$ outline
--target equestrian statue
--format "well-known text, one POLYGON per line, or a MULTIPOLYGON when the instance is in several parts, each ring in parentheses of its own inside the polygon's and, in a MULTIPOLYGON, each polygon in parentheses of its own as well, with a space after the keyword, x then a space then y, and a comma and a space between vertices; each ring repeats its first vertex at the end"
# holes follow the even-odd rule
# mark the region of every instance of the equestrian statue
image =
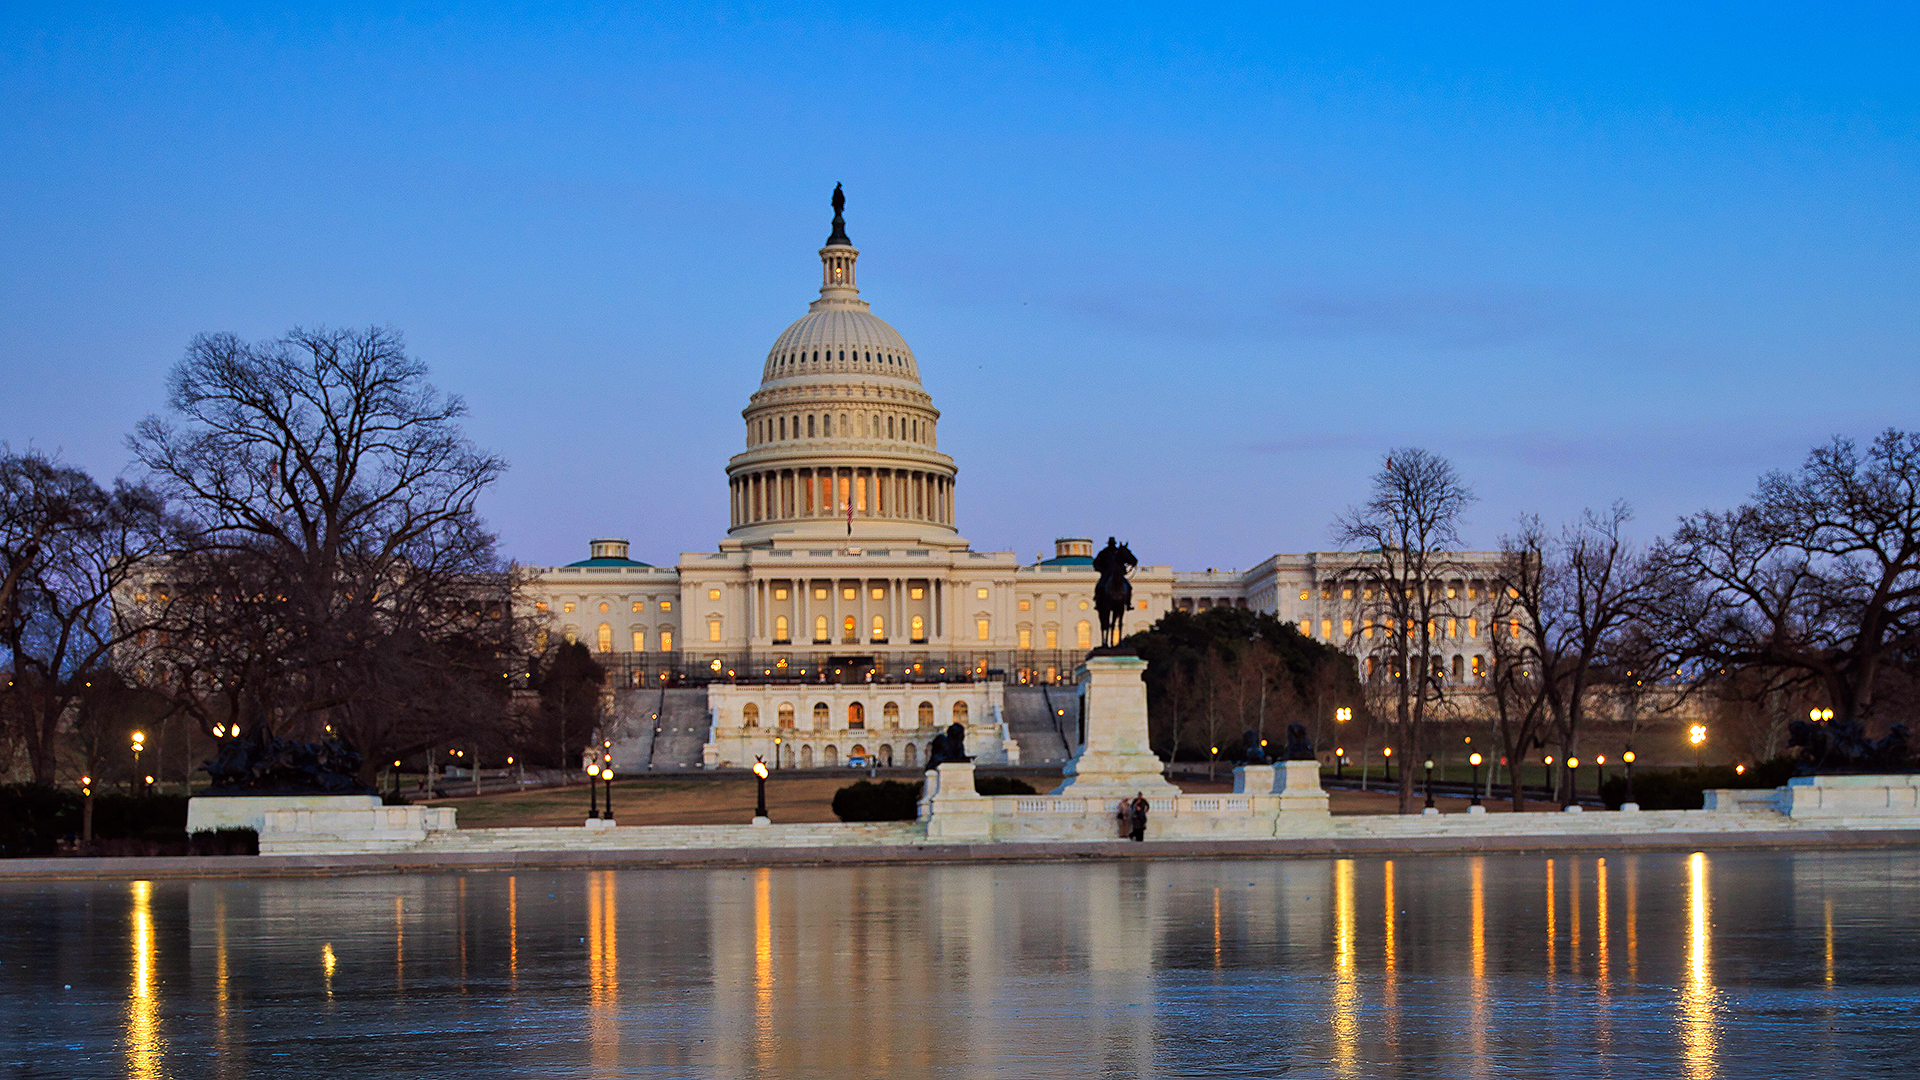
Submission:
POLYGON ((1102 635, 1102 648, 1117 648, 1124 637, 1122 628, 1124 615, 1133 603, 1133 590, 1127 573, 1140 565, 1126 544, 1118 543, 1110 536, 1104 549, 1094 556, 1092 566, 1100 575, 1095 591, 1095 604, 1099 617, 1102 635))

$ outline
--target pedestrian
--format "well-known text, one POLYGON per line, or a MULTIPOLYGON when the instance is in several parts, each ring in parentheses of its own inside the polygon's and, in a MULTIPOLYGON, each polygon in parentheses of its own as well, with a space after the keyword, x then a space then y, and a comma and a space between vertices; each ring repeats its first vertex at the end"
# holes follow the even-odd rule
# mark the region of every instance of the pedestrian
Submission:
POLYGON ((1131 835, 1133 810, 1131 800, 1124 797, 1118 803, 1117 817, 1119 838, 1126 839, 1131 835))
POLYGON ((1142 793, 1137 793, 1130 805, 1130 836, 1133 841, 1140 842, 1144 840, 1144 836, 1149 808, 1149 804, 1142 793))

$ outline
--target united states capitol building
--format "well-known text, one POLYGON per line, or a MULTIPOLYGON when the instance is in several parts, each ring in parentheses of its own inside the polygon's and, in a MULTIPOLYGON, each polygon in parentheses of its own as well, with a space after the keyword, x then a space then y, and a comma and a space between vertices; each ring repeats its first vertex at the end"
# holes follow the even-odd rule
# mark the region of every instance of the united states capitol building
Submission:
MULTIPOLYGON (((744 448, 727 463, 730 529, 715 551, 682 553, 671 567, 636 561, 626 539, 594 539, 583 562, 532 570, 525 595, 551 633, 586 644, 609 672, 608 733, 619 770, 748 766, 758 757, 779 768, 920 764, 935 733, 958 721, 968 729, 967 750, 982 762, 1044 764, 1068 757, 1072 670, 1098 640, 1092 537, 1059 538, 1053 557, 1024 563, 1012 552, 976 551, 960 533, 956 462, 938 448, 942 415, 922 383, 917 359, 902 334, 871 311, 857 284, 858 249, 849 241, 837 189, 832 232, 822 250, 819 298, 775 339, 744 411, 744 448)), ((1365 653, 1374 635, 1358 627, 1351 554, 1276 554, 1246 572, 1182 571, 1141 565, 1132 575, 1135 605, 1125 628, 1144 629, 1166 611, 1232 606, 1275 613, 1308 636, 1365 653)), ((1468 604, 1436 631, 1447 650, 1439 675, 1466 684, 1478 683, 1487 629, 1471 611, 1486 585, 1469 574, 1445 586, 1468 604)), ((1492 553, 1468 553, 1459 565, 1492 567, 1492 553)))

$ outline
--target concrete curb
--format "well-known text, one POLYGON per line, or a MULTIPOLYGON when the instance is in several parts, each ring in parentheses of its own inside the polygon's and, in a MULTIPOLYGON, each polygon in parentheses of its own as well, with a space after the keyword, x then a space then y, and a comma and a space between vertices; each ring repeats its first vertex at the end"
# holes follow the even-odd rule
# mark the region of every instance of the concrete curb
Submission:
POLYGON ((729 848, 277 856, 26 859, 0 861, 0 884, 33 881, 90 881, 332 877, 389 874, 607 869, 992 864, 1101 861, 1318 858, 1480 854, 1608 854, 1746 850, 1870 850, 1920 847, 1920 829, 1846 829, 1754 833, 1676 832, 1606 837, 1578 834, 1514 836, 1322 837, 1270 840, 872 845, 729 848))

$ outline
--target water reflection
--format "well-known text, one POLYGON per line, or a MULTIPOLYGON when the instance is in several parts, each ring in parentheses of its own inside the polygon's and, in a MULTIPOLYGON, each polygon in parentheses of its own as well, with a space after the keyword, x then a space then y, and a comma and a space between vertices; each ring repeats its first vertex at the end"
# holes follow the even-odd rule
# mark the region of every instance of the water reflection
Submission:
POLYGON ((303 880, 0 887, 0 1076, 445 1076, 456 1051, 459 1076, 993 1076, 1770 1075, 1780 1062, 1870 1062, 1889 1072, 1920 1067, 1910 1036, 1883 1017, 1920 999, 1905 914, 1920 900, 1920 854, 1750 855, 1426 858, 1371 860, 550 873, 303 880))
POLYGON ((1689 916, 1687 935, 1687 961, 1684 987, 1681 999, 1683 1053, 1686 1075, 1690 1077, 1710 1077, 1714 1075, 1717 1044, 1714 992, 1711 970, 1710 938, 1711 932, 1708 884, 1708 862, 1704 853, 1694 852, 1687 861, 1687 897, 1689 916))
POLYGON ((128 996, 125 1039, 127 1075, 135 1080, 147 1080, 162 1076, 161 1059, 164 1051, 159 1028, 159 998, 156 985, 156 943, 152 905, 152 884, 146 880, 131 883, 131 910, 129 947, 132 985, 128 996))

